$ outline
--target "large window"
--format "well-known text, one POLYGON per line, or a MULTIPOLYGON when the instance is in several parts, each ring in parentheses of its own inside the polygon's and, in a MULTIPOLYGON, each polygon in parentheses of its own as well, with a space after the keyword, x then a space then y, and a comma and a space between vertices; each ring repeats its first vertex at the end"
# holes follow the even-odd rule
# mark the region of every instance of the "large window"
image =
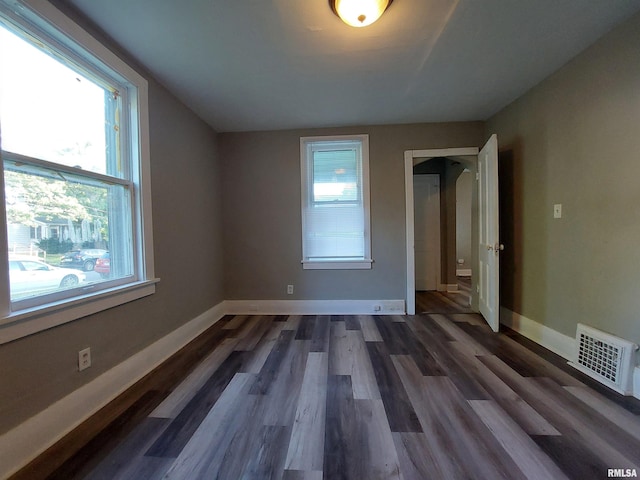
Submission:
MULTIPOLYGON (((6 229, 0 239, 6 253, 1 260, 0 298, 3 308, 1 325, 33 316, 43 328, 150 294, 154 291, 151 240, 148 141, 147 84, 139 75, 46 2, 0 0, 0 115, 3 201, 2 208, 6 229)), ((39 328, 34 326, 19 330, 28 333, 39 328)))
POLYGON ((368 135, 356 135, 354 136, 322 137, 301 137, 303 257, 303 269, 370 269, 372 263, 370 249, 368 161, 368 135))

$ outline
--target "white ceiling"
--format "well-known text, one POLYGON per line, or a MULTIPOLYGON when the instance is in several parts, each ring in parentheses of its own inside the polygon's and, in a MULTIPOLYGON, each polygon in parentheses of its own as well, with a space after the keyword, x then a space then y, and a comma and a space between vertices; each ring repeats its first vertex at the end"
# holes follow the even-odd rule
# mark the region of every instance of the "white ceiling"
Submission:
POLYGON ((58 0, 73 5, 144 66, 171 91, 218 132, 375 124, 484 120, 530 89, 620 22, 640 10, 640 0, 395 0, 380 20, 368 28, 356 29, 343 24, 333 13, 325 0, 58 0))

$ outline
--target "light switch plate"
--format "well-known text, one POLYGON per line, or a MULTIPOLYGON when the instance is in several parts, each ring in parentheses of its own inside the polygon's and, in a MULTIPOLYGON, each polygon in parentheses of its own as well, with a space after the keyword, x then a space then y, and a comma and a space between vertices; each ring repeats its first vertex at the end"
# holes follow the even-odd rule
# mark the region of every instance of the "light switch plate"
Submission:
POLYGON ((561 218, 562 216, 562 205, 560 204, 556 204, 555 203, 553 213, 554 211, 554 218, 561 218))

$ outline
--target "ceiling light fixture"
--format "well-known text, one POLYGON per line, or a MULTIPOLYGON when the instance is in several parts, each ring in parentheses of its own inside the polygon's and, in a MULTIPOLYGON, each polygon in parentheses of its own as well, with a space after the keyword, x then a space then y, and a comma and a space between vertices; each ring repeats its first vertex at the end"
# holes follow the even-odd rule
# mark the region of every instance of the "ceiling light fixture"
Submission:
POLYGON ((329 3, 334 13, 342 19, 347 24, 354 27, 362 27, 370 25, 380 18, 380 17, 394 0, 329 0, 329 3))

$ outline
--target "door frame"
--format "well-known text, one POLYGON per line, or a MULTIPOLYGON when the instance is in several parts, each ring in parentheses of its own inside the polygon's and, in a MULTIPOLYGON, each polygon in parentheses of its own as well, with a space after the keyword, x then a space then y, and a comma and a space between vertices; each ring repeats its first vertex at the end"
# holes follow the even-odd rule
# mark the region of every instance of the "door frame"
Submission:
POLYGON ((406 313, 409 315, 415 315, 415 268, 414 237, 415 228, 414 223, 414 202, 413 179, 413 169, 414 165, 421 163, 432 158, 443 157, 477 156, 479 152, 478 147, 464 147, 462 148, 430 149, 420 150, 408 150, 404 152, 405 189, 406 237, 406 269, 407 273, 406 282, 406 313))

